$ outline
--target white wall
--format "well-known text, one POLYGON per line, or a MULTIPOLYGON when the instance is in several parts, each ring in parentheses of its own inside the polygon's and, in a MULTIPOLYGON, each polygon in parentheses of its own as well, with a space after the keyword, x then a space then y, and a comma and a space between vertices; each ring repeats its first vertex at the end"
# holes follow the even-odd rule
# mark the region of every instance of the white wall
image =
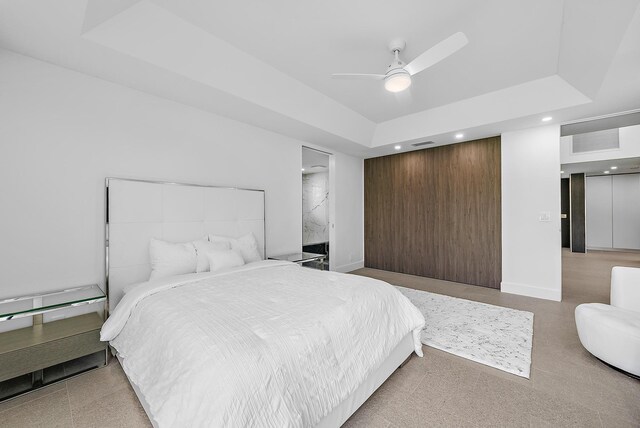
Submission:
POLYGON ((560 202, 560 170, 559 126, 554 125, 501 134, 502 163, 502 278, 501 291, 506 292, 559 301, 561 300, 561 282, 562 278, 561 261, 560 202), (550 221, 540 221, 540 216, 548 213, 550 221))
MULTIPOLYGON (((300 164, 302 142, 166 100, 0 49, 0 261, 0 296, 10 296, 89 283, 104 283, 104 177, 109 176, 165 180, 266 189, 267 255, 300 251, 302 237, 300 164)), ((337 244, 336 266, 349 265, 352 253, 362 258, 362 212, 352 212, 346 209, 337 211, 334 218, 337 244)), ((362 199, 362 160, 337 153, 335 176, 338 204, 362 199)))
POLYGON ((619 129, 619 149, 605 150, 582 153, 572 153, 572 146, 573 136, 569 136, 561 137, 560 145, 561 153, 561 164, 584 162, 640 157, 640 125, 625 127, 619 129))
POLYGON ((364 267, 364 201, 363 184, 364 160, 338 153, 330 159, 330 196, 330 215, 333 220, 330 232, 333 244, 330 248, 330 262, 332 270, 346 272, 364 267))

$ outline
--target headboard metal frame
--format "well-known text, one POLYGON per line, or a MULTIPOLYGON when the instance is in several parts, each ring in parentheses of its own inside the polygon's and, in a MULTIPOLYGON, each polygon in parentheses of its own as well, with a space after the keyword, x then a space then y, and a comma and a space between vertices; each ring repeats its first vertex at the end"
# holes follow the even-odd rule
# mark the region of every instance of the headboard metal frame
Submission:
MULTIPOLYGON (((257 236, 259 243, 262 239, 262 256, 266 259, 265 201, 265 190, 256 189, 208 185, 138 179, 107 177, 105 180, 105 283, 107 299, 107 307, 109 312, 115 307, 121 296, 112 296, 111 292, 119 292, 122 290, 111 290, 110 285, 110 269, 114 267, 110 265, 110 247, 110 243, 112 231, 110 228, 110 204, 114 203, 110 195, 110 184, 115 181, 122 182, 145 184, 152 184, 164 186, 162 189, 175 186, 195 188, 216 189, 223 191, 239 191, 233 193, 239 199, 248 192, 258 192, 262 194, 261 209, 261 218, 247 221, 254 222, 261 220, 262 237, 257 236)), ((226 233, 218 229, 214 232, 222 235, 231 236, 235 233, 226 233)), ((240 233, 245 233, 250 230, 235 230, 237 236, 240 233)), ((193 239, 197 239, 202 236, 193 236, 193 239)), ((232 222, 224 220, 218 223, 232 222)), ((174 224, 180 225, 184 223, 178 222, 174 224)), ((209 233, 209 230, 204 230, 205 234, 209 233)), ((206 222, 202 220, 203 228, 206 222)), ((144 226, 144 221, 139 225, 144 226)), ((253 208, 254 212, 258 208, 253 208)), ((197 224, 197 220, 192 223, 197 224)))

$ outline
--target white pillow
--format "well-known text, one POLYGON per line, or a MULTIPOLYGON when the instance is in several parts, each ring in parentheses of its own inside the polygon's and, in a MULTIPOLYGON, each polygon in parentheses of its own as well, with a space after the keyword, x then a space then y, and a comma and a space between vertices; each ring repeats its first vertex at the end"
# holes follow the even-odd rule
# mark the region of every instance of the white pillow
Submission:
POLYGON ((195 247, 192 243, 172 243, 152 238, 150 242, 150 257, 152 272, 151 270, 150 280, 173 275, 192 273, 196 272, 197 260, 197 255, 195 247))
POLYGON ((221 270, 244 265, 245 263, 241 255, 237 251, 233 250, 227 250, 223 251, 214 251, 207 254, 209 262, 211 272, 215 272, 221 270))
POLYGON ((201 240, 193 241, 197 254, 197 264, 196 271, 197 273, 209 271, 209 262, 207 254, 211 252, 218 251, 230 250, 231 246, 229 242, 220 241, 216 242, 209 242, 206 238, 201 240))
POLYGON ((213 235, 209 235, 209 240, 212 242, 229 242, 231 246, 231 249, 238 251, 242 256, 246 264, 262 260, 258 248, 258 244, 253 234, 250 233, 239 238, 233 238, 213 235))

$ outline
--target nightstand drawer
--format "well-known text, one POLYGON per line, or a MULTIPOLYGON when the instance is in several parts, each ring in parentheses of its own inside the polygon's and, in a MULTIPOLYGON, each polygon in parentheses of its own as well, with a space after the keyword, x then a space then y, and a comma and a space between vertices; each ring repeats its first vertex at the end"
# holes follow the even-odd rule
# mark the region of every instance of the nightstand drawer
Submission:
POLYGON ((100 330, 95 330, 79 334, 17 350, 0 355, 0 382, 26 373, 42 369, 99 351, 104 350, 106 345, 99 340, 100 330))
POLYGON ((106 343, 99 340, 100 329, 102 325, 102 318, 96 313, 91 313, 16 330, 0 333, 0 382, 21 375, 26 374, 106 349, 106 343))

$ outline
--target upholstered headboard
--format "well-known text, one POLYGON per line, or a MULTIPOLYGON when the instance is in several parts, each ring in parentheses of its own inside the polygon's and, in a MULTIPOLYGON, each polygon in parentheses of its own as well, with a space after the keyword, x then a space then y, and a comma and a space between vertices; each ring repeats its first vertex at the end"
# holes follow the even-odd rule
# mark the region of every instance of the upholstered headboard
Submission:
POLYGON ((252 232, 258 241, 261 257, 265 258, 265 231, 264 212, 265 194, 263 190, 257 190, 113 178, 106 178, 106 284, 109 301, 109 311, 113 310, 123 295, 123 288, 127 285, 148 280, 151 271, 149 256, 149 242, 152 237, 173 242, 185 242, 200 239, 209 234, 236 237, 252 232))

